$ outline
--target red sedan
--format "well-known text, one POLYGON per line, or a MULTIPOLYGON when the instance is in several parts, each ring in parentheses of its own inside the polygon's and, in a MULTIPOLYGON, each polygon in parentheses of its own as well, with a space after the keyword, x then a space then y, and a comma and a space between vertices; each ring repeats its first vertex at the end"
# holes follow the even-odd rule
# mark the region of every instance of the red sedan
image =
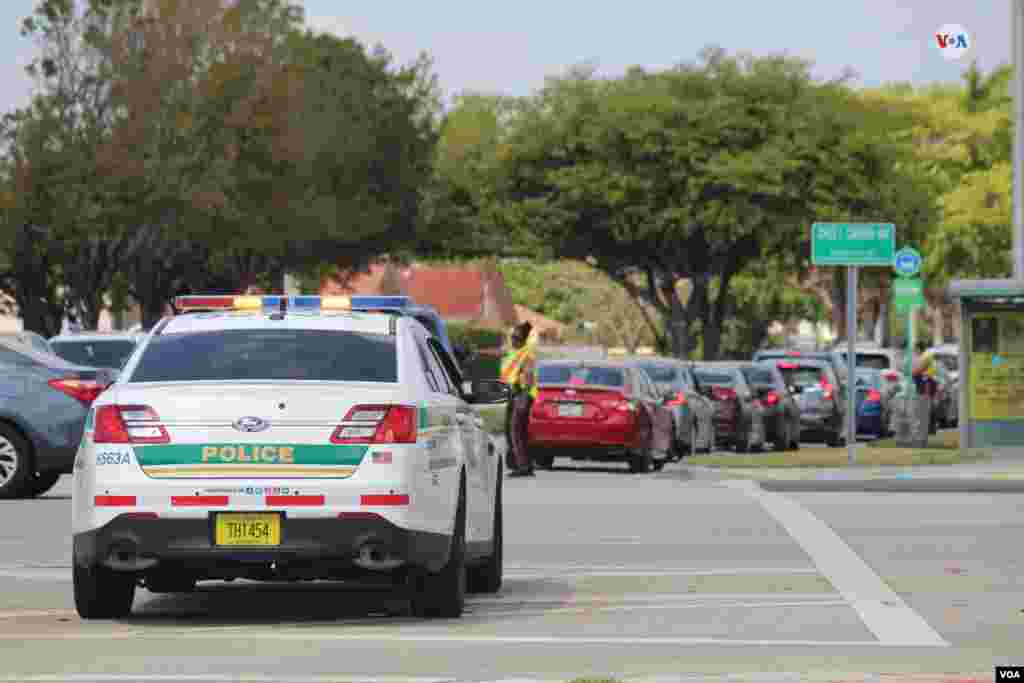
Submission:
POLYGON ((632 472, 647 472, 653 469, 660 470, 668 460, 674 435, 672 413, 648 376, 641 368, 630 363, 563 361, 539 362, 537 373, 539 394, 531 412, 529 430, 530 454, 541 467, 551 467, 557 454, 577 459, 602 462, 628 462, 632 472))

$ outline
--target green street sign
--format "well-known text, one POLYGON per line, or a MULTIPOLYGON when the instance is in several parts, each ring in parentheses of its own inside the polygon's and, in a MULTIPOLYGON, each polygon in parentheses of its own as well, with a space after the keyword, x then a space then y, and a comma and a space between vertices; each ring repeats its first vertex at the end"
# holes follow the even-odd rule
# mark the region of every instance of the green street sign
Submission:
POLYGON ((815 223, 812 227, 812 263, 816 266, 893 266, 895 255, 895 225, 890 223, 815 223))
POLYGON ((907 277, 897 279, 892 282, 892 290, 893 302, 897 309, 905 311, 918 306, 923 306, 926 302, 923 291, 923 281, 919 278, 911 278, 907 277))

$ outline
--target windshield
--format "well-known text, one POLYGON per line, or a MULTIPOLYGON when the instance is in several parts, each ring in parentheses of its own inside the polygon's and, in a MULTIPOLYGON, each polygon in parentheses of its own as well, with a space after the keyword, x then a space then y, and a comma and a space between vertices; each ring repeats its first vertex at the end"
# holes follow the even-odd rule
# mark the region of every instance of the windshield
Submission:
POLYGON ((538 370, 538 384, 570 384, 593 385, 616 387, 622 387, 625 383, 625 375, 621 369, 604 367, 583 367, 563 365, 541 365, 538 370))
POLYGON ((155 335, 145 350, 129 379, 131 383, 178 381, 285 381, 289 380, 397 383, 397 358, 395 337, 342 331, 261 329, 257 330, 229 330, 188 334, 155 335))
POLYGON ((655 384, 660 386, 665 385, 669 386, 673 385, 679 380, 680 372, 678 368, 669 365, 644 363, 639 365, 648 375, 655 384))
POLYGON ((736 383, 736 379, 734 375, 730 373, 721 371, 703 370, 698 368, 694 372, 696 378, 699 383, 703 385, 709 385, 728 386, 736 383))
POLYGON ((811 366, 799 366, 795 367, 779 367, 787 385, 805 388, 820 385, 825 376, 822 368, 811 366))
POLYGON ((775 379, 771 371, 763 368, 743 368, 742 372, 748 384, 760 386, 775 386, 775 379))
POLYGON ((133 340, 57 340, 50 342, 55 354, 74 364, 106 368, 120 369, 131 355, 137 345, 133 340))

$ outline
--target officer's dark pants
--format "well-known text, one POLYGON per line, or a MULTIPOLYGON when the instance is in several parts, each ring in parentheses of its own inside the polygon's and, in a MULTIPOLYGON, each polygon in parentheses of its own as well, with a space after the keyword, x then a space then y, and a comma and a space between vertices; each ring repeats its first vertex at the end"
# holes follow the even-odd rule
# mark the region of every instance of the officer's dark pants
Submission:
POLYGON ((527 392, 518 392, 510 402, 511 406, 511 414, 509 422, 509 445, 514 466, 521 471, 532 470, 532 463, 529 456, 528 439, 529 414, 532 407, 533 400, 527 392))

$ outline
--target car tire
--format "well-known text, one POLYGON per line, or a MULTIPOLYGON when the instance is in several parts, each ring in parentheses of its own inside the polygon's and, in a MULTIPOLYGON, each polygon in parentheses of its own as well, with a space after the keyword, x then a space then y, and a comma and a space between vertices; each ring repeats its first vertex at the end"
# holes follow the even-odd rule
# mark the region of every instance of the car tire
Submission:
POLYGON ((787 421, 780 430, 780 432, 774 444, 774 450, 778 452, 782 452, 790 449, 792 441, 791 431, 790 426, 787 421))
POLYGON ((713 426, 708 428, 707 435, 707 443, 705 453, 710 454, 714 453, 716 449, 716 434, 713 426))
POLYGON ((830 434, 826 442, 829 447, 837 448, 843 446, 845 443, 845 439, 843 435, 843 431, 841 430, 834 432, 830 434))
POLYGON ((502 472, 499 467, 496 484, 493 537, 493 550, 491 555, 480 565, 469 570, 467 578, 467 592, 472 593, 497 593, 501 588, 503 577, 503 537, 502 472))
POLYGON ((130 573, 120 573, 98 565, 87 567, 73 561, 73 588, 76 611, 82 619, 118 619, 130 615, 136 588, 136 576, 130 573))
POLYGON ((801 431, 798 425, 791 433, 791 437, 790 448, 795 451, 800 449, 801 445, 801 431))
POLYGON ((653 466, 653 457, 648 449, 632 454, 630 460, 630 472, 639 474, 650 472, 653 466))
POLYGON ((425 618, 459 618, 464 613, 467 575, 466 566, 466 540, 465 535, 466 519, 466 487, 464 474, 460 479, 460 489, 448 562, 438 573, 426 572, 415 588, 412 605, 414 615, 425 618))
POLYGON ((749 453, 752 449, 752 436, 751 431, 753 427, 751 424, 751 429, 745 432, 742 437, 737 437, 734 448, 737 453, 749 453))
POLYGON ((40 496, 48 492, 56 485, 60 478, 60 473, 47 472, 35 475, 27 485, 26 496, 35 497, 40 496))
POLYGON ((536 467, 542 469, 552 469, 555 459, 555 455, 545 454, 543 455, 537 455, 533 456, 533 461, 536 467))
POLYGON ((33 460, 30 445, 20 432, 8 424, 0 423, 0 499, 11 499, 23 497, 29 490, 30 478, 34 476, 33 467, 33 460))

